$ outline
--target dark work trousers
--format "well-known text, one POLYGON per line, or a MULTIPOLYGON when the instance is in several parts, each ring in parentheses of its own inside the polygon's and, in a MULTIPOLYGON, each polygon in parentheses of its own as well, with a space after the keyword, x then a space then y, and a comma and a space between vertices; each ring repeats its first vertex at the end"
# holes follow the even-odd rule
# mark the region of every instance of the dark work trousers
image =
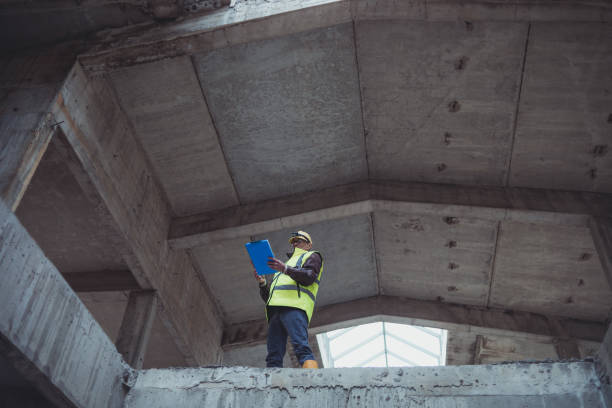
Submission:
POLYGON ((268 333, 267 346, 268 354, 266 358, 267 367, 283 367, 283 360, 286 350, 287 336, 289 336, 299 362, 301 366, 307 360, 314 360, 313 354, 308 342, 308 335, 307 331, 308 325, 307 315, 303 310, 291 307, 273 306, 268 306, 268 322, 269 326, 268 333))

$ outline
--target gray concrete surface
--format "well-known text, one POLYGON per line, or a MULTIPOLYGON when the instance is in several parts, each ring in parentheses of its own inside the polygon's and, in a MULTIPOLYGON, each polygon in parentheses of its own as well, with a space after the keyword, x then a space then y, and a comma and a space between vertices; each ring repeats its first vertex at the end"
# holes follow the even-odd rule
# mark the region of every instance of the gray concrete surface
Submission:
POLYGON ((0 201, 0 268, 3 272, 0 288, 0 346, 2 352, 28 380, 33 381, 45 396, 59 406, 94 407, 122 406, 125 392, 121 381, 128 368, 105 333, 58 272, 4 203, 0 201))
POLYGON ((587 227, 551 226, 544 227, 524 223, 504 222, 501 226, 495 262, 495 274, 491 290, 491 306, 513 308, 523 310, 538 310, 545 313, 554 312, 564 316, 601 321, 605 320, 612 305, 612 296, 587 227))
POLYGON ((190 58, 184 57, 130 68, 114 72, 111 77, 121 105, 132 120, 137 136, 140 140, 159 179, 175 215, 179 216, 202 212, 211 209, 227 207, 238 203, 236 195, 217 136, 217 132, 212 121, 190 58))
POLYGON ((425 214, 381 211, 374 213, 374 219, 377 253, 379 259, 381 294, 450 302, 486 306, 489 289, 489 283, 497 235, 497 222, 467 217, 456 217, 456 223, 449 223, 445 217, 425 214))
POLYGON ((612 406, 612 329, 609 328, 606 336, 599 350, 596 363, 597 373, 602 385, 602 393, 608 406, 612 406))
POLYGON ((0 196, 13 211, 17 206, 49 140, 53 131, 51 118, 46 115, 49 106, 75 60, 77 53, 83 50, 82 46, 71 44, 64 44, 59 46, 30 50, 17 54, 4 53, 0 59, 0 137, 0 196))
POLYGON ((356 37, 363 102, 364 125, 367 133, 368 162, 370 167, 370 176, 375 179, 420 181, 476 185, 504 185, 509 161, 512 142, 515 109, 519 89, 520 75, 527 30, 527 24, 479 22, 469 26, 463 23, 397 21, 367 21, 356 24, 356 37), (421 47, 425 38, 428 47, 421 47))
MULTIPOLYGON (((609 101, 611 4, 605 1, 523 2, 422 0, 397 2, 380 0, 239 1, 234 8, 171 23, 143 25, 100 33, 98 46, 83 55, 52 107, 55 118, 44 115, 79 47, 26 52, 0 61, 0 189, 16 204, 45 149, 52 123, 60 122, 89 179, 127 244, 118 256, 97 245, 108 235, 94 223, 78 230, 87 213, 71 206, 81 200, 71 185, 50 188, 59 198, 49 205, 67 213, 58 224, 52 223, 42 250, 63 254, 63 268, 127 264, 143 287, 159 289, 162 294, 162 350, 171 336, 175 349, 152 359, 160 364, 218 364, 222 331, 260 317, 262 311, 242 245, 250 238, 271 238, 276 249, 285 247, 286 233, 297 228, 312 229, 328 263, 318 304, 342 309, 386 292, 429 313, 467 325, 503 314, 504 327, 528 328, 543 321, 548 334, 564 333, 557 321, 577 316, 574 328, 582 336, 609 316, 611 296, 586 225, 589 215, 610 216, 610 160, 608 136, 612 110, 609 101), (176 215, 190 215, 185 231, 183 246, 171 247, 166 238, 176 215), (352 181, 362 181, 366 190, 351 190, 352 181), (181 359, 164 358, 180 349, 181 359), (76 213, 73 229, 68 221, 72 210, 76 213), (428 183, 396 183, 402 180, 422 180, 428 183), (294 147, 303 155, 286 154, 294 147), (61 204, 74 194, 75 203, 61 204), (91 231, 96 239, 85 243, 91 231)), ((527 348, 518 340, 511 346, 492 337, 484 351, 527 348)), ((54 15, 36 0, 30 4, 33 20, 54 15)), ((66 21, 60 18, 17 34, 30 35, 66 21)), ((86 30, 108 17, 103 10, 86 25, 59 29, 86 30)), ((551 356, 549 344, 526 351, 527 356, 551 356)), ((462 338, 457 360, 465 359, 472 340, 462 338)), ((92 13, 97 0, 83 4, 80 17, 92 13)), ((7 0, 9 10, 25 9, 22 0, 7 0)), ((112 312, 102 310, 101 317, 113 331, 112 312)), ((54 7, 74 9, 74 4, 54 3, 54 7)), ((115 22, 122 26, 131 6, 115 22)), ((370 318, 372 311, 362 309, 360 318, 370 318)))
POLYGON ((609 115, 612 111, 612 76, 610 68, 612 64, 612 24, 548 24, 538 23, 531 27, 513 154, 510 184, 531 187, 611 192, 612 180, 612 157, 609 153, 610 143, 610 125, 609 115))
POLYGON ((221 359, 220 341, 222 332, 221 323, 215 304, 207 287, 203 285, 186 251, 176 251, 169 248, 166 241, 170 210, 139 143, 135 137, 130 123, 118 103, 107 78, 88 78, 77 64, 73 69, 52 107, 52 112, 56 117, 64 134, 103 201, 126 242, 125 250, 128 254, 126 262, 144 289, 154 289, 159 292, 161 301, 160 315, 178 347, 190 364, 215 363, 221 359), (192 325, 197 320, 200 325, 192 325))
POLYGON ((152 370, 141 372, 135 386, 128 395, 126 407, 161 407, 172 405, 186 407, 209 406, 226 407, 231 406, 346 407, 404 407, 408 406, 443 407, 551 407, 582 407, 587 408, 604 407, 592 361, 567 363, 525 363, 481 366, 449 367, 342 369, 327 369, 315 371, 296 369, 258 369, 241 367, 164 370, 152 370))
POLYGON ((218 130, 221 143, 241 202, 250 202, 367 179, 367 170, 361 116, 360 101, 351 24, 279 38, 230 47, 194 56, 197 72, 218 130))

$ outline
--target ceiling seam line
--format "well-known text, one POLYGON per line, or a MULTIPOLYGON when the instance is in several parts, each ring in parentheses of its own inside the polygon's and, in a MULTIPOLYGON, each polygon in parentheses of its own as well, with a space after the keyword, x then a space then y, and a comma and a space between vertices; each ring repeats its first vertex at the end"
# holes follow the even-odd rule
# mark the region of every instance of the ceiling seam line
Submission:
POLYGON ((358 55, 357 32, 356 26, 357 22, 354 18, 352 22, 353 36, 353 41, 355 56, 354 60, 357 73, 357 81, 359 97, 359 102, 361 118, 363 139, 364 152, 365 156, 366 172, 367 180, 371 179, 370 178, 370 170, 368 154, 367 141, 367 132, 365 124, 364 101, 361 80, 359 59, 358 55))
POLYGON ((381 290, 380 277, 379 265, 377 252, 375 235, 374 226, 374 210, 370 214, 371 237, 372 241, 372 246, 374 258, 375 274, 375 278, 376 282, 377 292, 376 296, 381 296, 382 294, 381 290))
POLYGON ((193 55, 189 56, 189 57, 193 70, 194 74, 199 86, 206 109, 211 121, 211 123, 215 132, 217 143, 219 147, 224 160, 225 167, 228 175, 229 175, 238 205, 242 205, 243 204, 238 192, 236 181, 234 175, 229 166, 228 159, 222 144, 220 134, 214 117, 210 108, 210 105, 204 89, 204 87, 198 73, 195 60, 193 55))
POLYGON ((515 109, 512 133, 512 137, 510 143, 510 150, 508 159, 508 163, 506 167, 506 175, 504 185, 509 188, 510 177, 511 173, 512 160, 516 137, 518 122, 518 118, 524 82, 524 77, 529 43, 531 28, 531 23, 528 23, 522 58, 522 63, 519 83, 517 100, 515 109))
POLYGON ((501 225, 502 221, 498 221, 497 223, 495 240, 494 249, 493 255, 491 261, 491 272, 489 281, 489 285, 485 307, 488 308, 490 307, 490 303, 491 295, 495 274, 495 265, 501 232, 501 225))

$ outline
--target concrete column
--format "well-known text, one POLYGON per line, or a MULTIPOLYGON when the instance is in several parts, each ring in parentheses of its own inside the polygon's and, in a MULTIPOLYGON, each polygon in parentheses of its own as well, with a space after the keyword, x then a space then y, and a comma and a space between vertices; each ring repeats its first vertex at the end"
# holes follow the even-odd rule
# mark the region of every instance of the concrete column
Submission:
POLYGON ((130 294, 116 344, 117 349, 127 363, 136 369, 142 369, 144 358, 156 313, 157 303, 157 296, 155 291, 132 291, 130 294))

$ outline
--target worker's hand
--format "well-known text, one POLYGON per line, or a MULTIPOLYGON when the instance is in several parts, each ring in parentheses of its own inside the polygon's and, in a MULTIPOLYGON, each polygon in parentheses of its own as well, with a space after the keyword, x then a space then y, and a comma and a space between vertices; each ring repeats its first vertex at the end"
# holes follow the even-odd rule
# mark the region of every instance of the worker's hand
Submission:
POLYGON ((253 270, 253 273, 256 280, 258 281, 259 285, 267 284, 266 283, 266 278, 258 274, 256 270, 253 270))
POLYGON ((286 267, 284 263, 281 261, 277 259, 269 257, 267 265, 272 269, 280 272, 284 272, 286 267))

